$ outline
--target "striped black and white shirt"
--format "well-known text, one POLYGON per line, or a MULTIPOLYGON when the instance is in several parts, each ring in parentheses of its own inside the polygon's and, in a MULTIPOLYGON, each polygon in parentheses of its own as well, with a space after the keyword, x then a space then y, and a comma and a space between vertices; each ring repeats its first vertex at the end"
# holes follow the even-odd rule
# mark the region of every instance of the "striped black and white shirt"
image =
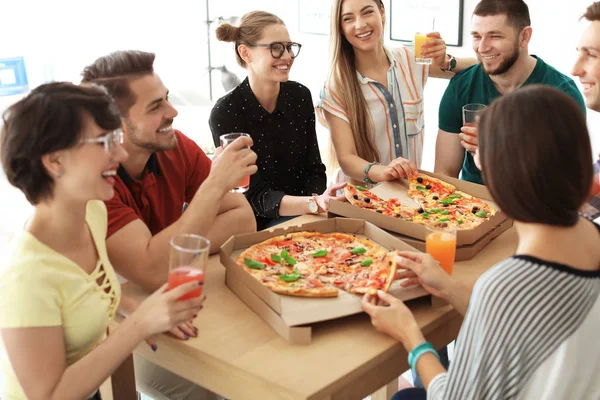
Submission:
POLYGON ((600 399, 600 271, 581 271, 565 265, 549 262, 531 256, 515 256, 496 265, 482 275, 475 285, 465 319, 456 343, 455 358, 448 372, 437 376, 431 381, 427 395, 428 399, 466 400, 471 399, 517 399, 554 400, 600 399))

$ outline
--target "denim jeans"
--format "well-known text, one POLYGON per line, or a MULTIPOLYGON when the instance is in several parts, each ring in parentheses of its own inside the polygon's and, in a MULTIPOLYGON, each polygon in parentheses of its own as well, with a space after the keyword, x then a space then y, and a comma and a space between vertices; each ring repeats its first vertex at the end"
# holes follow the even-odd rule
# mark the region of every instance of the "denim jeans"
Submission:
POLYGON ((404 389, 394 394, 391 400, 427 400, 427 395, 425 389, 421 388, 407 388, 409 389, 404 389))

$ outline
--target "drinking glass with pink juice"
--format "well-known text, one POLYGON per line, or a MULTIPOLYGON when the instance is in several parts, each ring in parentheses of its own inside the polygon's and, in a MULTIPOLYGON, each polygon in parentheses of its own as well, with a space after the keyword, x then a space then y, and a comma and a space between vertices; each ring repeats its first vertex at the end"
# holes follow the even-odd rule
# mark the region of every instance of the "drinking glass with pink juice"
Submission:
MULTIPOLYGON (((472 127, 476 127, 478 122, 479 116, 487 107, 486 105, 475 103, 467 104, 462 107, 463 126, 472 127)), ((469 136, 475 136, 468 133, 464 133, 469 136)))
MULTIPOLYGON (((208 260, 210 245, 210 241, 203 236, 192 234, 181 234, 172 237, 170 243, 169 266, 168 291, 182 284, 195 281, 204 283, 205 271, 208 260)), ((202 295, 203 289, 203 285, 190 291, 178 299, 178 301, 188 300, 202 295)))
MULTIPOLYGON (((220 141, 221 147, 225 148, 228 144, 232 142, 236 139, 242 136, 251 136, 246 133, 229 133, 220 136, 220 141)), ((243 178, 236 188, 233 189, 233 193, 234 192, 242 193, 248 190, 250 182, 250 176, 246 176, 248 177, 243 178)))
POLYGON ((454 225, 445 222, 441 223, 439 222, 427 227, 426 244, 426 252, 439 262, 442 268, 450 275, 452 274, 456 251, 456 228, 454 225))

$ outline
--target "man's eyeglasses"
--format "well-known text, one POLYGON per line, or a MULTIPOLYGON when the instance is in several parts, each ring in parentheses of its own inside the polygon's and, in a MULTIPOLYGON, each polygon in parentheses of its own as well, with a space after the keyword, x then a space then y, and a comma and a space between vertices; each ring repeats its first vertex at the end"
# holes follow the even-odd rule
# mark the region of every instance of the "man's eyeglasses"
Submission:
POLYGON ((104 148, 107 153, 110 153, 114 148, 117 145, 123 144, 123 133, 120 128, 113 131, 109 132, 105 135, 101 137, 93 138, 87 138, 80 141, 83 143, 104 143, 104 148))
POLYGON ((302 45, 298 43, 294 42, 287 44, 287 45, 281 42, 275 42, 268 44, 247 44, 248 46, 253 47, 266 47, 270 48, 270 50, 272 57, 277 59, 282 57, 286 48, 292 59, 295 58, 299 55, 302 45))

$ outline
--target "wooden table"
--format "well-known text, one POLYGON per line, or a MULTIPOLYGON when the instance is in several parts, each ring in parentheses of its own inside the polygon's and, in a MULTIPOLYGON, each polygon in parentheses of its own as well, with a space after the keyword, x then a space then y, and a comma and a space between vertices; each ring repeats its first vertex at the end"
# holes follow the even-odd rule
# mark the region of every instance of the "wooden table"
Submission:
MULTIPOLYGON (((207 298, 204 309, 199 315, 196 325, 199 329, 199 338, 182 341, 161 334, 157 339, 159 350, 154 354, 145 343, 139 346, 134 353, 168 370, 229 399, 361 399, 377 391, 372 398, 387 398, 397 390, 397 377, 408 368, 406 351, 399 343, 387 336, 376 332, 366 313, 313 325, 313 343, 307 346, 290 345, 275 333, 268 325, 225 286, 225 268, 219 264, 218 255, 211 257, 207 270, 205 291, 207 298)), ((456 338, 462 321, 461 316, 450 306, 432 309, 423 298, 409 303, 427 340, 439 348, 456 338)), ((494 264, 514 253, 517 243, 516 231, 512 228, 494 240, 473 259, 456 263, 454 277, 473 284, 479 276, 494 264)), ((284 225, 316 221, 321 216, 302 216, 284 225)))

